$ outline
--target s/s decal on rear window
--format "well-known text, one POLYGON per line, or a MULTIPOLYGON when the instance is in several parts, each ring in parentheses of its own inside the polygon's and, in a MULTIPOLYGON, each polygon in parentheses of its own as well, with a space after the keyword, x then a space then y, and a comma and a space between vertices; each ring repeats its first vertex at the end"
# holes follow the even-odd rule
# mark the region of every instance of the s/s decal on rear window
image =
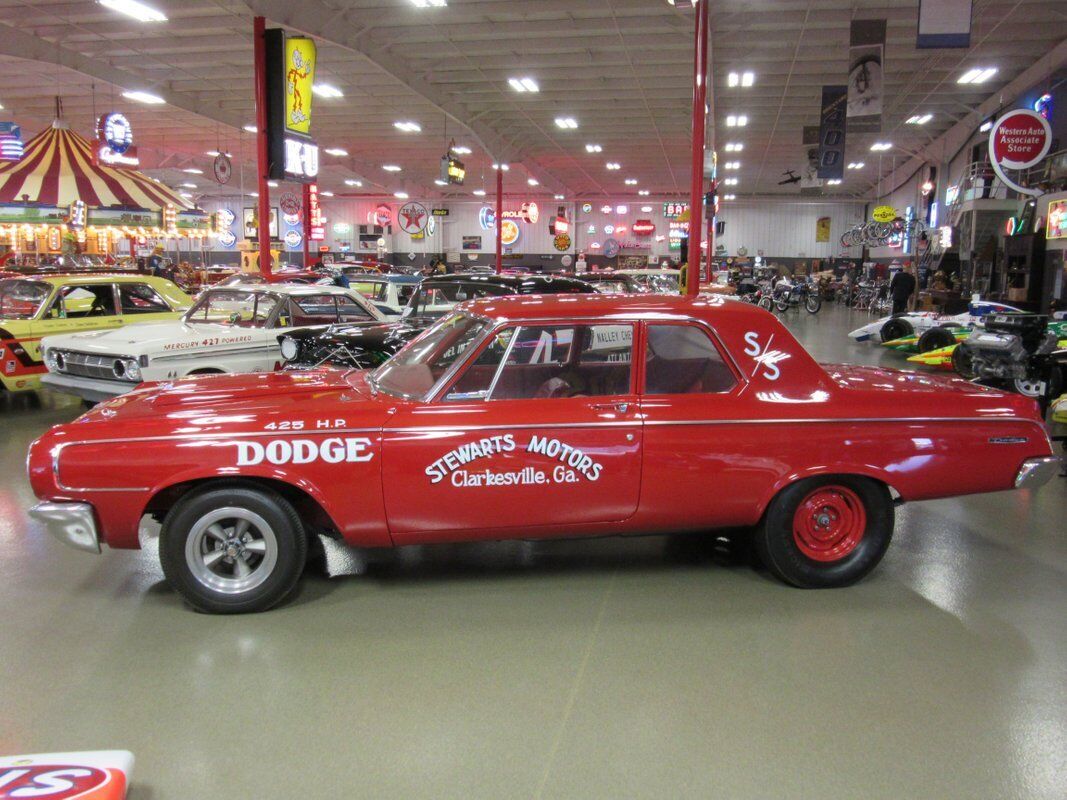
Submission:
POLYGON ((744 334, 744 340, 747 346, 744 350, 745 354, 751 357, 756 365, 752 372, 752 378, 762 371, 762 376, 768 380, 775 381, 780 377, 781 373, 778 363, 790 358, 790 354, 777 350, 771 350, 774 334, 768 335, 765 346, 760 344, 760 334, 755 331, 749 331, 744 334))

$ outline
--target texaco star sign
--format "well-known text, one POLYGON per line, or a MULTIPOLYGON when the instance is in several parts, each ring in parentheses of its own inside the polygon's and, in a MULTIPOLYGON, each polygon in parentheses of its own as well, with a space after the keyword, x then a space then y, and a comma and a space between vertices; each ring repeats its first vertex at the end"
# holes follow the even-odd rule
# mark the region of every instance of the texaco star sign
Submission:
POLYGON ((399 225, 404 232, 411 234, 420 233, 425 229, 427 220, 429 215, 427 209, 419 203, 415 202, 408 202, 401 207, 398 213, 398 221, 399 225))

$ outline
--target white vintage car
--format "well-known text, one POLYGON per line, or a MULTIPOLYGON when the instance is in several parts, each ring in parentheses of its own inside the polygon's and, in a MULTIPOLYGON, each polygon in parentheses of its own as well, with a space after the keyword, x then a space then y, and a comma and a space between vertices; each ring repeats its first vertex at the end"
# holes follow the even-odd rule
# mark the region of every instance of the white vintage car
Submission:
MULTIPOLYGON (((1018 313, 1020 309, 997 302, 975 300, 970 303, 966 312, 954 315, 939 314, 934 312, 914 312, 883 317, 850 332, 849 337, 858 342, 872 341, 882 343, 926 332, 938 328, 952 329, 973 327, 980 324, 982 319, 992 313, 1018 313)), ((937 343, 937 346, 948 346, 956 341, 953 337, 937 343)))
POLYGON ((129 325, 121 329, 46 337, 41 343, 48 374, 42 377, 43 385, 54 390, 76 395, 89 402, 99 402, 124 393, 141 382, 174 380, 192 375, 262 372, 279 369, 283 360, 278 339, 283 332, 327 327, 331 325, 381 324, 385 317, 360 293, 338 287, 288 284, 260 285, 244 284, 206 290, 180 321, 129 325))

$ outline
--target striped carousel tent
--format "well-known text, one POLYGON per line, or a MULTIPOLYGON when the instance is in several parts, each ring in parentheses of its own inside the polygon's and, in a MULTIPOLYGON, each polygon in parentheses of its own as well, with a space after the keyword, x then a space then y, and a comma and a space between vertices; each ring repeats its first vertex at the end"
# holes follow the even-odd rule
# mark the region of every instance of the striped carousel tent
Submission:
POLYGON ((118 169, 94 163, 92 156, 92 144, 59 120, 27 142, 21 161, 0 165, 0 203, 33 204, 64 207, 80 199, 90 208, 116 206, 157 211, 169 204, 180 210, 191 207, 189 203, 167 187, 134 170, 118 169))

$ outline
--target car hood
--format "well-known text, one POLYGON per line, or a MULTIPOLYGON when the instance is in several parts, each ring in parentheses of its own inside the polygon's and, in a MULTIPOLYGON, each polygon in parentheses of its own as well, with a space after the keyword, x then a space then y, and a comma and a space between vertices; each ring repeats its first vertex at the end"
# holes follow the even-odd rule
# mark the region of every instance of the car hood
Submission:
POLYGON ((239 339, 243 341, 252 341, 257 329, 242 328, 226 324, 204 323, 187 324, 181 320, 149 323, 136 323, 115 329, 49 336, 43 340, 42 347, 46 349, 55 348, 69 349, 92 354, 137 356, 154 354, 175 348, 176 344, 196 345, 206 339, 239 339))

